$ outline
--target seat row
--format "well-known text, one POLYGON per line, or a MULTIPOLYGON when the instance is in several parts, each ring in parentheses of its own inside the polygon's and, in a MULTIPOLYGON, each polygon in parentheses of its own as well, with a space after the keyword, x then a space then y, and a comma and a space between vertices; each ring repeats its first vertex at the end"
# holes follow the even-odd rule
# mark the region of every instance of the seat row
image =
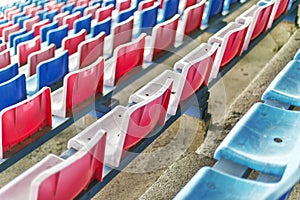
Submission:
POLYGON ((300 63, 299 59, 300 51, 298 51, 293 60, 288 63, 272 82, 266 90, 261 98, 264 102, 253 105, 234 127, 215 151, 214 158, 219 161, 213 168, 207 167, 202 168, 178 194, 175 199, 230 199, 287 199, 289 192, 292 188, 300 179, 299 173, 300 169, 300 162, 298 154, 300 149, 299 130, 299 121, 300 113, 296 110, 290 110, 292 107, 300 105, 300 93, 298 87, 300 83, 298 78, 300 63), (255 171, 260 174, 253 180, 242 175, 247 168, 255 171), (238 175, 236 171, 244 171, 238 175))

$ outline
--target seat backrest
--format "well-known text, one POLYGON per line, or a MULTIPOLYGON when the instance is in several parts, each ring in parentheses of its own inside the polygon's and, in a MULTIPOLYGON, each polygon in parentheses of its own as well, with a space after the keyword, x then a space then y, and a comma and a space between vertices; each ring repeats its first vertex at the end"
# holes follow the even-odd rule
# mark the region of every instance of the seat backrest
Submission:
POLYGON ((18 19, 24 17, 25 16, 25 12, 20 12, 20 13, 14 16, 12 20, 14 24, 17 24, 18 19))
POLYGON ((63 51, 60 55, 50 59, 42 62, 38 64, 37 69, 37 75, 38 87, 39 89, 45 86, 50 86, 58 82, 62 81, 65 76, 69 71, 68 64, 69 63, 68 56, 68 51, 63 51))
POLYGON ((41 11, 43 9, 42 6, 37 6, 29 10, 29 14, 33 15, 31 16, 36 16, 37 12, 41 11))
POLYGON ((26 90, 25 75, 23 74, 21 74, 5 82, 0 84, 0 91, 2 95, 1 94, 0 103, 0 110, 2 110, 7 107, 15 104, 26 99, 26 90))
POLYGON ((3 35, 3 30, 8 27, 11 27, 13 24, 14 23, 10 21, 6 23, 0 25, 0 37, 4 36, 3 35))
POLYGON ((110 35, 111 31, 112 18, 108 18, 99 22, 93 26, 91 31, 92 33, 92 37, 94 37, 101 33, 101 32, 105 32, 106 36, 110 35))
POLYGON ((6 17, 7 19, 9 14, 9 13, 13 11, 19 9, 15 6, 5 9, 4 14, 6 17))
POLYGON ((66 5, 62 7, 62 12, 64 12, 69 11, 71 14, 75 6, 75 3, 69 3, 67 4, 66 5))
POLYGON ((52 22, 53 22, 54 17, 58 14, 58 10, 56 9, 51 11, 50 11, 44 14, 43 19, 49 19, 51 23, 52 22))
POLYGON ((30 76, 36 74, 36 69, 38 64, 46 60, 48 60, 52 58, 54 58, 55 54, 55 46, 53 43, 45 48, 43 48, 39 51, 34 52, 29 55, 28 60, 29 70, 29 74, 30 76))
POLYGON ((35 4, 32 4, 25 6, 23 10, 24 10, 26 15, 30 14, 29 11, 34 8, 35 8, 35 4))
POLYGON ((210 18, 216 15, 221 13, 223 8, 224 0, 209 0, 210 9, 209 16, 210 18))
POLYGON ((38 36, 33 39, 26 42, 24 42, 18 45, 17 49, 17 53, 19 60, 19 66, 23 66, 23 65, 27 64, 28 58, 28 56, 32 53, 40 50, 41 49, 41 45, 40 36, 38 36))
POLYGON ((70 35, 70 36, 64 38, 62 42, 63 47, 62 45, 63 50, 68 50, 70 56, 78 51, 78 47, 81 42, 85 41, 86 33, 85 29, 84 29, 79 32, 80 33, 70 35))
POLYGON ((84 16, 86 16, 90 14, 92 15, 92 19, 95 19, 97 9, 98 9, 102 6, 99 4, 95 4, 95 5, 87 7, 84 12, 84 16))
POLYGON ((83 68, 91 64, 97 60, 100 56, 103 56, 104 43, 105 33, 101 33, 97 35, 97 36, 87 40, 80 43, 78 48, 79 52, 79 68, 83 68))
POLYGON ((135 7, 131 7, 133 8, 130 8, 126 10, 121 11, 118 16, 118 21, 119 23, 124 21, 128 19, 129 17, 133 16, 133 15, 135 11, 135 7))
MULTIPOLYGON (((4 109, 0 112, 1 126, 1 130, 0 128, 2 142, 1 145, 1 155, 3 155, 3 152, 9 151, 12 147, 21 142, 26 138, 48 126, 52 126, 51 104, 50 95, 50 88, 44 88, 31 97, 16 104, 11 106, 4 109)), ((22 75, 24 79, 24 85, 25 83, 25 77, 26 76, 22 75)))
POLYGON ((81 6, 77 6, 73 9, 72 13, 73 11, 73 13, 80 12, 80 17, 84 15, 84 11, 87 7, 87 5, 83 5, 81 6))
POLYGON ((130 42, 132 38, 133 26, 133 17, 130 17, 130 18, 120 23, 113 28, 113 49, 122 44, 124 44, 130 42))
POLYGON ((20 30, 13 33, 9 35, 9 48, 12 48, 14 46, 14 42, 15 38, 21 35, 26 33, 27 32, 25 28, 21 29, 20 30))
POLYGON ((28 15, 27 15, 18 19, 17 22, 19 24, 20 28, 23 28, 24 26, 24 22, 32 17, 32 15, 30 14, 28 15))
POLYGON ((28 32, 22 35, 20 35, 15 38, 14 39, 14 51, 16 55, 17 53, 17 51, 18 45, 22 43, 30 40, 34 38, 34 33, 35 32, 32 31, 28 32))
POLYGON ((32 17, 32 18, 25 21, 24 23, 24 27, 25 27, 27 31, 31 31, 33 27, 33 25, 39 22, 40 20, 38 16, 34 16, 36 17, 32 17))
POLYGON ((111 18, 112 16, 112 12, 114 9, 114 5, 111 4, 105 7, 101 8, 99 8, 96 12, 96 18, 98 22, 99 22, 108 18, 111 18))
POLYGON ((138 6, 138 10, 141 11, 145 9, 149 8, 153 6, 155 2, 155 0, 144 0, 140 2, 138 6))
POLYGON ((7 42, 8 42, 8 39, 10 34, 20 30, 20 28, 19 24, 14 24, 16 25, 13 25, 4 29, 3 30, 3 34, 2 34, 4 38, 4 41, 7 42))
POLYGON ((104 3, 104 7, 108 6, 109 5, 113 5, 114 10, 116 7, 116 0, 106 0, 102 3, 104 3))
POLYGON ((80 12, 76 12, 74 13, 69 15, 64 18, 63 23, 64 24, 69 26, 69 30, 72 30, 74 26, 74 22, 81 17, 81 13, 80 12))
POLYGON ((119 12, 129 9, 131 6, 131 0, 122 0, 118 2, 117 1, 117 6, 116 7, 118 8, 116 8, 119 12))
POLYGON ((21 10, 20 9, 16 9, 16 10, 9 12, 7 19, 10 21, 12 21, 14 16, 19 14, 20 12, 21 14, 21 10))
POLYGON ((11 64, 11 60, 10 51, 11 50, 7 49, 1 52, 0 53, 0 69, 1 69, 11 64))
POLYGON ((185 7, 185 9, 196 4, 197 2, 197 0, 186 0, 185 7))
POLYGON ((147 8, 141 11, 141 27, 142 31, 146 31, 145 30, 153 27, 157 24, 157 20, 159 4, 155 4, 154 2, 153 6, 147 8))
POLYGON ((51 43, 55 44, 57 50, 58 49, 60 48, 62 44, 62 40, 66 37, 67 37, 68 33, 68 25, 64 25, 62 26, 61 26, 55 29, 51 30, 47 33, 47 37, 48 45, 53 44, 51 43))
POLYGON ((5 67, 1 69, 0 70, 0 84, 9 80, 18 75, 18 64, 16 63, 12 64, 11 64, 6 67, 5 67))
POLYGON ((204 12, 205 5, 205 1, 202 1, 194 5, 189 6, 184 12, 184 16, 183 18, 185 25, 184 30, 184 34, 186 35, 197 29, 200 29, 202 21, 202 17, 204 12))
POLYGON ((36 11, 36 16, 37 16, 41 19, 39 20, 44 20, 44 14, 48 12, 48 10, 46 9, 42 9, 44 10, 41 10, 37 12, 36 11))
POLYGON ((157 126, 160 125, 160 126, 164 125, 166 114, 168 107, 171 92, 172 88, 172 81, 168 78, 165 83, 161 87, 158 91, 152 95, 146 94, 145 95, 150 97, 148 99, 141 102, 130 107, 129 108, 125 115, 128 121, 122 120, 122 125, 121 127, 122 131, 126 131, 125 141, 122 149, 127 150, 141 140, 157 126))
POLYGON ((116 58, 115 75, 115 83, 123 76, 130 71, 136 67, 141 66, 143 65, 144 57, 145 44, 145 40, 146 34, 142 34, 139 38, 132 42, 125 44, 121 45, 115 49, 114 54, 115 60, 116 58))
POLYGON ((45 25, 40 28, 40 34, 39 34, 41 37, 41 41, 44 42, 47 40, 47 33, 50 31, 59 27, 58 21, 54 21, 54 22, 45 25))
POLYGON ((60 13, 54 17, 54 21, 58 21, 58 25, 61 26, 63 23, 63 19, 71 13, 68 11, 64 11, 66 12, 60 13))
POLYGON ((47 2, 44 6, 44 8, 45 8, 50 11, 54 9, 55 9, 55 7, 57 3, 56 1, 49 1, 51 2, 47 2))
POLYGON ((6 43, 2 43, 1 45, 0 43, 0 53, 7 49, 7 44, 6 43))
POLYGON ((39 22, 34 25, 33 26, 34 36, 36 36, 40 35, 40 32, 41 28, 45 26, 46 25, 50 24, 50 20, 48 19, 44 20, 43 20, 39 22))
POLYGON ((163 5, 164 13, 164 19, 165 21, 171 19, 174 15, 178 13, 179 0, 164 0, 164 7, 163 5))
POLYGON ((174 45, 175 44, 177 25, 178 27, 179 15, 175 15, 173 18, 163 23, 159 24, 155 26, 152 32, 152 37, 154 37, 154 42, 153 57, 157 56, 160 52, 167 50, 167 48, 174 45))
POLYGON ((104 64, 104 60, 101 56, 98 60, 89 66, 77 71, 69 73, 64 79, 64 95, 66 103, 66 112, 71 114, 72 109, 88 100, 92 100, 94 102, 97 94, 102 94, 103 90, 103 84, 104 64))
POLYGON ((290 0, 279 0, 278 3, 278 5, 274 19, 275 20, 287 11, 287 10, 290 0))
POLYGON ((74 32, 75 34, 80 32, 81 30, 85 29, 87 34, 89 34, 91 29, 92 15, 86 15, 88 16, 84 16, 78 19, 74 22, 74 32))
POLYGON ((97 130, 96 134, 92 135, 90 141, 83 146, 80 150, 70 157, 62 162, 42 172, 31 181, 30 190, 31 188, 29 199, 50 199, 54 200, 69 199, 73 199, 82 191, 87 188, 90 182, 94 180, 101 181, 104 167, 103 160, 104 160, 104 156, 106 140, 106 134, 98 130, 97 130))

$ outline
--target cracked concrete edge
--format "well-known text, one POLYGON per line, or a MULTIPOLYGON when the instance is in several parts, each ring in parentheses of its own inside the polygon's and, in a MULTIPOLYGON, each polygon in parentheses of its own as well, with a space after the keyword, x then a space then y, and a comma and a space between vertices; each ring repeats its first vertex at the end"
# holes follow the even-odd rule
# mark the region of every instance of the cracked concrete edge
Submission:
POLYGON ((139 198, 140 200, 153 199, 172 199, 180 190, 193 176, 202 166, 211 166, 216 162, 213 158, 214 152, 221 142, 236 123, 249 109, 254 103, 259 102, 262 94, 271 82, 290 60, 292 60, 294 55, 300 47, 300 30, 297 30, 288 41, 270 61, 263 68, 249 85, 236 99, 231 105, 223 121, 219 124, 215 124, 211 125, 209 130, 203 143, 196 152, 192 151, 187 151, 179 160, 169 167, 151 187, 139 198))

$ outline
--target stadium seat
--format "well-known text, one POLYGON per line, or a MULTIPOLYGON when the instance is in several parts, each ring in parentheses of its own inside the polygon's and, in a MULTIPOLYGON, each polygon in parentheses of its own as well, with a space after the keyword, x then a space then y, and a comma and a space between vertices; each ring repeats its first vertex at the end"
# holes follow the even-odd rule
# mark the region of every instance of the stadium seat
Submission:
POLYGON ((86 15, 88 16, 84 16, 78 19, 74 22, 74 32, 75 34, 80 32, 81 30, 85 29, 87 34, 89 34, 91 30, 92 15, 86 15))
POLYGON ((280 16, 286 12, 289 4, 290 0, 282 0, 280 1, 279 0, 275 1, 275 3, 274 8, 275 6, 274 12, 276 11, 274 18, 275 21, 279 16, 280 16))
POLYGON ((38 91, 43 87, 47 86, 51 86, 57 83, 62 81, 66 74, 69 72, 68 67, 68 51, 63 51, 62 53, 54 58, 49 59, 38 64, 36 74, 30 77, 26 80, 27 92, 30 96, 38 91))
POLYGON ((20 14, 14 15, 12 20, 14 24, 17 24, 18 19, 24 17, 25 16, 25 12, 24 11, 22 12, 18 13, 20 14))
POLYGON ((119 46, 114 50, 113 57, 110 59, 106 61, 105 66, 104 84, 107 86, 115 86, 118 81, 129 72, 135 68, 138 67, 142 67, 144 60, 145 41, 146 35, 144 32, 139 38, 132 42, 124 44, 119 46))
POLYGON ((183 41, 185 35, 187 35, 197 29, 200 29, 202 24, 202 19, 205 6, 205 0, 203 0, 194 5, 192 5, 185 9, 184 13, 183 14, 182 20, 179 20, 178 28, 177 32, 176 41, 181 42, 183 41))
POLYGON ((173 18, 157 25, 153 28, 151 36, 147 38, 146 42, 145 57, 145 61, 150 62, 160 53, 167 50, 167 49, 175 44, 177 26, 178 26, 179 17, 180 17, 177 13, 173 18))
POLYGON ((108 6, 100 8, 96 11, 96 18, 98 22, 102 21, 108 18, 111 18, 112 17, 112 13, 114 9, 114 6, 112 5, 108 5, 108 6))
POLYGON ((20 29, 20 30, 10 34, 9 37, 9 48, 15 47, 14 46, 14 42, 15 38, 16 38, 21 35, 26 34, 26 32, 27 32, 25 28, 24 28, 20 29))
POLYGON ((4 42, 8 42, 9 36, 11 34, 15 32, 20 30, 20 28, 19 24, 15 24, 10 26, 6 28, 5 28, 2 30, 4 42))
POLYGON ((119 166, 122 156, 125 152, 127 150, 133 146, 141 140, 148 134, 156 128, 164 125, 168 104, 172 87, 172 81, 168 78, 163 85, 154 85, 150 90, 146 90, 143 95, 148 97, 147 100, 138 101, 130 107, 118 106, 97 121, 97 127, 107 132, 108 135, 105 152, 105 164, 110 166, 117 167, 119 166))
POLYGON ((155 0, 145 0, 141 1, 138 5, 138 11, 141 11, 145 9, 149 8, 153 6, 155 2, 155 0))
POLYGON ((10 22, 7 22, 3 24, 0 25, 0 37, 3 37, 3 30, 6 28, 13 26, 13 22, 9 21, 10 22))
POLYGON ((163 22, 170 19, 176 14, 178 13, 179 0, 164 0, 164 2, 163 9, 159 10, 158 15, 158 19, 157 19, 159 23, 163 22))
POLYGON ((196 4, 197 4, 197 0, 183 0, 179 2, 179 13, 183 13, 185 9, 196 4))
POLYGON ((64 38, 62 42, 62 48, 63 50, 67 50, 69 52, 69 56, 70 56, 78 51, 78 47, 81 42, 85 41, 86 33, 85 29, 84 29, 79 32, 80 33, 73 34, 64 38))
POLYGON ((96 24, 91 27, 91 31, 92 37, 94 37, 98 35, 99 33, 104 32, 105 32, 106 36, 110 35, 112 20, 110 17, 106 19, 96 23, 96 24))
POLYGON ((34 33, 35 32, 32 31, 28 32, 24 34, 18 36, 14 38, 14 52, 16 56, 17 53, 18 45, 22 43, 33 39, 34 37, 34 33))
POLYGON ((94 6, 94 5, 98 4, 102 5, 103 0, 94 0, 90 1, 90 6, 94 6))
POLYGON ((38 16, 40 20, 40 21, 45 19, 43 19, 45 13, 46 13, 49 11, 45 9, 42 10, 41 10, 37 12, 36 11, 36 16, 38 16))
POLYGON ((19 68, 20 67, 24 65, 27 64, 28 58, 28 56, 32 53, 40 50, 41 49, 41 45, 40 36, 38 36, 28 41, 22 43, 17 46, 17 52, 19 64, 19 68))
POLYGON ((62 44, 62 40, 66 37, 67 37, 68 33, 68 25, 64 25, 62 26, 61 26, 55 29, 51 30, 47 33, 47 41, 48 45, 53 44, 51 43, 55 44, 57 50, 58 49, 60 48, 62 44))
POLYGON ((50 11, 51 11, 56 8, 56 6, 57 2, 55 1, 49 1, 51 2, 47 2, 44 6, 44 8, 50 11))
POLYGON ((280 109, 266 104, 256 103, 238 122, 218 147, 214 155, 215 159, 219 160, 223 158, 248 167, 263 173, 275 176, 281 177, 284 171, 287 166, 291 151, 295 146, 299 146, 296 142, 299 137, 298 131, 300 127, 298 120, 300 116, 300 113, 293 111, 280 109))
POLYGON ((5 108, 18 103, 26 99, 26 89, 25 76, 24 74, 20 74, 7 81, 0 84, 0 91, 2 95, 1 94, 0 103, 0 111, 1 111, 5 108))
MULTIPOLYGON (((239 1, 237 0, 224 0, 224 2, 222 10, 222 15, 227 15, 229 12, 230 6, 235 3, 239 1)), ((246 1, 248 0, 240 0, 241 4, 242 3, 246 1)))
POLYGON ((40 20, 38 16, 34 16, 36 17, 32 17, 32 18, 25 21, 24 23, 24 27, 25 27, 27 31, 31 31, 33 27, 33 25, 39 22, 40 20))
POLYGON ((95 4, 95 5, 87 7, 84 12, 84 16, 86 16, 90 14, 92 15, 92 19, 95 19, 96 15, 96 11, 102 6, 99 4, 95 4))
MULTIPOLYGON (((12 6, 12 7, 5 9, 4 14, 7 19, 8 19, 8 17, 9 13, 14 11, 18 9, 17 6, 12 6)), ((9 19, 9 21, 10 21, 10 20, 9 19)))
POLYGON ((29 14, 33 15, 31 16, 36 16, 37 14, 37 12, 42 11, 43 8, 40 6, 36 6, 35 8, 31 9, 30 8, 29 14))
POLYGON ((98 60, 89 66, 79 70, 70 73, 65 76, 64 80, 63 87, 57 90, 52 93, 52 111, 53 115, 65 118, 65 117, 69 117, 91 103, 95 102, 96 95, 102 95, 103 89, 103 80, 104 60, 101 56, 98 60))
POLYGON ((104 0, 102 5, 105 5, 102 7, 106 7, 110 5, 113 5, 114 10, 116 7, 116 0, 104 0))
POLYGON ((50 20, 48 19, 44 20, 43 20, 33 25, 33 28, 32 28, 34 32, 34 36, 36 37, 36 36, 40 35, 40 31, 42 27, 50 23, 50 20))
POLYGON ((117 16, 118 20, 117 18, 118 23, 122 22, 126 20, 130 17, 134 15, 135 9, 135 7, 133 7, 122 11, 118 13, 118 18, 117 16))
POLYGON ((54 21, 58 21, 58 25, 60 26, 63 25, 63 19, 71 13, 68 11, 64 11, 66 12, 60 13, 54 17, 54 21))
POLYGON ((122 1, 118 1, 116 7, 116 11, 117 9, 119 13, 130 8, 131 6, 131 0, 120 0, 122 1))
POLYGON ((56 9, 54 10, 52 10, 44 14, 43 19, 46 20, 44 19, 49 19, 51 23, 52 22, 53 22, 54 17, 57 15, 58 15, 58 10, 56 9))
POLYGON ((80 12, 75 12, 77 13, 73 13, 69 15, 64 18, 63 23, 64 25, 68 25, 69 29, 67 30, 72 30, 74 26, 74 22, 81 17, 81 16, 80 12))
POLYGON ((66 5, 62 7, 62 12, 70 11, 68 12, 70 13, 74 13, 72 12, 75 7, 75 3, 69 3, 67 4, 66 5))
POLYGON ((254 5, 246 11, 236 18, 236 22, 240 23, 244 23, 245 22, 247 17, 251 17, 252 21, 249 26, 247 35, 245 41, 243 50, 247 50, 249 44, 251 40, 253 40, 257 37, 263 32, 267 30, 267 26, 270 19, 270 16, 272 12, 274 4, 274 1, 269 2, 261 1, 254 5))
POLYGON ((26 15, 26 16, 19 18, 17 22, 19 24, 20 28, 24 28, 24 22, 31 18, 33 16, 31 15, 26 15))
POLYGON ((299 107, 300 105, 300 93, 298 90, 298 86, 299 82, 297 78, 297 76, 299 73, 300 61, 298 60, 291 60, 284 68, 276 77, 268 87, 264 93, 262 97, 262 100, 271 105, 275 103, 279 104, 282 103, 282 105, 290 105, 299 107))
POLYGON ((7 49, 7 43, 3 43, 1 44, 0 45, 0 53, 7 49))
POLYGON ((41 36, 41 42, 43 42, 47 41, 47 36, 48 32, 54 29, 57 29, 59 26, 58 21, 55 21, 49 24, 46 24, 41 27, 40 26, 40 31, 39 35, 41 36))
POLYGON ((21 14, 21 10, 19 9, 15 9, 17 10, 14 10, 8 13, 7 19, 10 21, 12 21, 14 16, 19 14, 20 12, 21 14))
POLYGON ((9 80, 18 75, 18 64, 16 63, 12 64, 11 64, 6 67, 0 69, 0 84, 5 82, 9 80))
POLYGON ((55 46, 56 45, 52 44, 48 46, 47 47, 35 52, 31 53, 28 58, 28 76, 32 76, 32 75, 36 74, 36 69, 38 65, 38 64, 42 62, 50 59, 55 57, 55 46))
MULTIPOLYGON (((141 10, 139 15, 135 16, 135 23, 137 23, 137 25, 135 27, 134 33, 134 37, 138 37, 142 31, 147 33, 157 24, 157 20, 159 5, 158 3, 153 3, 153 6, 141 10)), ((142 4, 144 1, 141 2, 141 3, 142 4)))
POLYGON ((247 19, 243 24, 235 22, 230 23, 219 31, 209 38, 208 42, 209 44, 218 43, 220 46, 216 56, 216 60, 215 60, 210 79, 212 79, 216 78, 219 71, 219 70, 232 60, 234 57, 239 56, 241 55, 246 37, 246 36, 251 20, 247 18, 247 19))
MULTIPOLYGON (((50 154, 31 168, 15 179, 6 186, 0 192, 0 197, 3 198, 12 197, 16 200, 24 199, 30 199, 34 200, 39 199, 73 199, 80 193, 87 188, 87 187, 91 181, 96 180, 101 181, 104 168, 104 163, 103 165, 106 139, 106 135, 102 130, 94 132, 95 127, 91 126, 80 133, 83 135, 76 143, 76 147, 81 148, 72 155, 66 159, 61 158, 53 154, 50 154)), ((73 143, 69 142, 68 147, 74 149, 73 143)))
POLYGON ((30 12, 30 10, 36 7, 35 4, 31 4, 26 6, 25 6, 23 10, 23 13, 24 11, 26 15, 32 14, 30 12))
POLYGON ((83 16, 84 15, 84 11, 87 7, 87 5, 81 5, 83 6, 78 6, 73 9, 72 12, 73 13, 75 13, 79 11, 80 12, 80 16, 83 16))
POLYGON ((204 12, 202 22, 203 23, 202 28, 206 28, 208 25, 209 19, 213 17, 218 14, 221 14, 223 8, 224 0, 208 0, 206 3, 204 12))

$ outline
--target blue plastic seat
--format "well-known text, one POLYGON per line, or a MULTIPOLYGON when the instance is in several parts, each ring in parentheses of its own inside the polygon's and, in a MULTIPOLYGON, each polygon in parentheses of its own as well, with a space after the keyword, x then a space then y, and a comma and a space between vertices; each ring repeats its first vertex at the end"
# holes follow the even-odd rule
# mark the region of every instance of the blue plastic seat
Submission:
POLYGON ((38 64, 37 69, 37 73, 34 75, 28 78, 26 82, 27 86, 27 92, 30 96, 31 95, 35 93, 45 86, 53 86, 54 84, 59 82, 63 80, 64 76, 69 72, 68 63, 69 62, 68 55, 68 51, 64 51, 58 56, 42 62, 38 64))
POLYGON ((18 64, 16 63, 12 64, 10 64, 10 65, 4 68, 0 69, 0 84, 9 80, 10 79, 11 79, 17 75, 18 75, 18 64))
POLYGON ((91 30, 92 36, 93 37, 94 37, 101 33, 101 32, 105 32, 105 36, 110 35, 111 31, 111 25, 112 21, 111 18, 107 18, 107 19, 97 23, 97 24, 93 26, 91 30))
POLYGON ((104 4, 103 8, 104 7, 105 7, 112 4, 113 6, 114 4, 114 10, 116 7, 116 0, 106 0, 103 2, 104 4))
POLYGON ((25 76, 24 74, 20 74, 9 80, 0 84, 0 91, 1 95, 0 102, 0 110, 1 110, 7 107, 15 104, 21 101, 26 99, 26 89, 25 76))
POLYGON ((158 15, 159 4, 157 4, 149 8, 142 11, 140 16, 141 18, 140 22, 140 26, 141 32, 143 32, 149 29, 149 28, 153 28, 157 23, 157 19, 158 15))
POLYGON ((41 41, 41 42, 45 42, 47 39, 47 33, 50 31, 59 27, 58 22, 59 21, 55 21, 51 23, 41 27, 40 31, 41 41))
POLYGON ((202 23, 202 27, 207 27, 210 18, 211 18, 218 14, 221 14, 222 10, 223 10, 224 0, 211 0, 207 1, 204 12, 203 17, 202 23))
MULTIPOLYGON (((276 77, 269 86, 264 93, 261 99, 267 103, 276 103, 280 102, 286 104, 296 106, 300 106, 300 82, 299 78, 300 74, 300 59, 299 61, 295 60, 291 60, 285 67, 276 77)), ((297 60, 297 53, 295 57, 297 60)))
POLYGON ((127 9, 123 11, 118 14, 118 23, 122 22, 126 20, 130 17, 133 16, 134 12, 135 12, 135 8, 133 7, 128 9, 127 9))
POLYGON ((48 45, 53 44, 51 43, 55 44, 56 48, 56 49, 60 48, 62 44, 62 40, 68 35, 68 25, 64 25, 62 26, 61 26, 55 29, 51 30, 47 33, 47 41, 48 45))
POLYGON ((14 38, 14 53, 17 54, 17 47, 19 43, 20 45, 20 43, 28 41, 34 38, 34 33, 35 32, 31 31, 29 32, 28 32, 24 34, 18 36, 14 38))
POLYGON ((90 5, 93 6, 97 4, 103 5, 102 4, 103 0, 93 0, 95 1, 91 1, 90 5))
POLYGON ((79 19, 77 19, 74 23, 74 28, 75 34, 80 32, 83 29, 85 29, 88 35, 90 33, 91 29, 92 15, 90 14, 91 15, 84 16, 79 19))
POLYGON ((22 17, 18 18, 17 23, 19 23, 21 29, 22 28, 24 27, 24 22, 29 19, 33 17, 30 15, 29 15, 22 17))
POLYGON ((231 5, 237 2, 237 0, 224 0, 224 6, 223 4, 222 14, 225 15, 229 12, 229 9, 231 5))
POLYGON ((51 23, 52 22, 53 22, 54 17, 58 14, 58 10, 52 10, 54 11, 50 11, 46 13, 44 13, 43 17, 43 21, 45 19, 49 19, 51 23))
POLYGON ((48 3, 48 0, 41 0, 37 1, 36 5, 39 6, 39 5, 43 8, 44 8, 46 3, 48 3))
POLYGON ((9 46, 11 49, 14 45, 14 39, 19 36, 26 33, 27 32, 26 28, 24 28, 20 29, 20 30, 9 35, 9 46))
POLYGON ((72 13, 72 12, 75 6, 75 3, 71 3, 69 4, 68 4, 62 7, 62 13, 68 11, 70 12, 68 13, 72 13))
POLYGON ((44 20, 44 15, 48 12, 45 8, 44 10, 38 11, 36 14, 36 16, 39 16, 40 20, 40 21, 44 20))
POLYGON ((165 0, 164 3, 163 8, 158 14, 158 22, 160 23, 170 19, 176 14, 178 13, 179 0, 165 0))
POLYGON ((246 113, 230 132, 217 149, 214 156, 218 160, 225 158, 234 162, 264 173, 274 175, 280 177, 286 167, 291 151, 295 147, 297 139, 300 135, 300 112, 280 109, 266 104, 257 103, 246 113))
POLYGON ((76 13, 78 10, 81 14, 81 16, 84 16, 84 10, 88 7, 85 5, 81 5, 83 6, 75 7, 72 11, 72 13, 76 13))
POLYGON ((24 11, 18 14, 13 17, 13 22, 14 24, 18 23, 18 19, 23 18, 21 17, 25 17, 25 12, 24 11))
POLYGON ((25 7, 31 4, 31 1, 26 1, 21 3, 20 1, 20 5, 19 3, 18 8, 22 11, 23 11, 25 7))
POLYGON ((8 19, 4 19, 0 20, 0 25, 7 23, 8 23, 8 19))

